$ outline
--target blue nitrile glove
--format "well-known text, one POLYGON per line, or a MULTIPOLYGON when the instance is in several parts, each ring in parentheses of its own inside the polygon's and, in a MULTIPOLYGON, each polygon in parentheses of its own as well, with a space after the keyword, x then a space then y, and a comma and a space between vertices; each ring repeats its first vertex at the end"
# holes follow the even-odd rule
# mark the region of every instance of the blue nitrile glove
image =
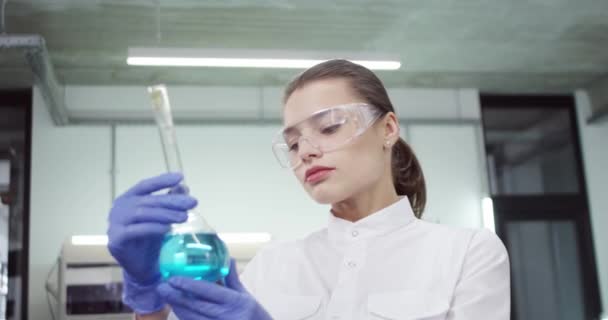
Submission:
POLYGON ((129 306, 138 314, 146 314, 158 311, 164 307, 164 303, 155 289, 161 281, 161 277, 159 269, 159 255, 164 236, 170 229, 170 224, 184 222, 187 218, 187 210, 194 208, 197 204, 197 200, 183 193, 188 192, 178 184, 184 177, 179 173, 168 173, 141 181, 116 199, 109 214, 108 243, 108 249, 121 266, 123 270, 123 302, 129 306), (159 195, 152 193, 171 187, 171 193, 159 195))
POLYGON ((238 320, 272 320, 270 316, 256 300, 246 290, 239 280, 234 261, 232 258, 229 275, 225 279, 226 287, 207 281, 194 280, 189 278, 176 276, 169 279, 169 281, 158 286, 158 291, 166 302, 170 305, 176 316, 181 320, 240 319, 238 320))

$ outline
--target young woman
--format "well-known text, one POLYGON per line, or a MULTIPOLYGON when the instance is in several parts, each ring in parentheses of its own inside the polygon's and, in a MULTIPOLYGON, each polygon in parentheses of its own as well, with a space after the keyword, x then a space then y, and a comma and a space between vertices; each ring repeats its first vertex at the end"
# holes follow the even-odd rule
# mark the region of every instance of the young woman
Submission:
POLYGON ((508 320, 510 313, 510 278, 508 257, 502 242, 490 231, 463 229, 420 221, 426 202, 425 182, 421 168, 412 150, 400 136, 398 120, 384 86, 374 73, 359 65, 343 60, 331 60, 312 67, 295 78, 285 89, 283 117, 284 127, 273 143, 273 150, 280 164, 293 172, 311 198, 320 203, 330 205, 327 227, 301 239, 265 247, 247 266, 240 280, 233 265, 224 287, 212 283, 177 277, 161 284, 158 268, 158 255, 163 235, 171 224, 186 219, 185 211, 196 206, 196 200, 180 192, 153 196, 152 192, 175 187, 183 178, 178 174, 166 174, 143 181, 117 199, 110 214, 109 249, 124 269, 124 302, 134 309, 138 319, 166 319, 168 315, 184 320, 207 319, 445 319, 460 320, 491 319, 508 320))

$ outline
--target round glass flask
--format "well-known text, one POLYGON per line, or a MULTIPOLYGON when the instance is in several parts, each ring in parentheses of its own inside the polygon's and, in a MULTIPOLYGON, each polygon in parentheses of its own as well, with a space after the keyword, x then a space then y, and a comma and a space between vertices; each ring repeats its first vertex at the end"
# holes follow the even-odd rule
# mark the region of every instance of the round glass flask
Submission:
POLYGON ((215 231, 211 229, 201 216, 195 212, 189 211, 187 222, 172 225, 171 231, 166 236, 160 254, 160 267, 161 275, 166 279, 174 275, 183 276, 215 282, 220 281, 229 274, 229 255, 224 242, 220 239, 215 231))
MULTIPOLYGON (((167 279, 173 276, 184 276, 199 280, 204 280, 223 283, 224 278, 229 274, 230 257, 226 245, 201 215, 194 211, 189 211, 187 222, 171 225, 171 229, 165 237, 160 253, 160 272, 163 278, 167 279)), ((148 91, 152 100, 153 109, 161 140, 167 170, 171 172, 183 172, 180 154, 177 143, 167 91, 165 85, 149 86, 148 91)), ((188 190, 184 179, 180 188, 188 190)))

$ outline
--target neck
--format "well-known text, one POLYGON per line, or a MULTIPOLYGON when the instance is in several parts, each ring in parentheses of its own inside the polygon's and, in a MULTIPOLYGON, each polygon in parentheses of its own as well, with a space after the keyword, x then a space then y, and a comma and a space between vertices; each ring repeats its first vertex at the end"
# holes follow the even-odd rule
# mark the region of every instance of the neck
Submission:
POLYGON ((332 208, 331 211, 333 215, 339 218, 353 222, 360 220, 398 201, 399 197, 391 181, 389 183, 360 193, 339 202, 332 204, 332 208))

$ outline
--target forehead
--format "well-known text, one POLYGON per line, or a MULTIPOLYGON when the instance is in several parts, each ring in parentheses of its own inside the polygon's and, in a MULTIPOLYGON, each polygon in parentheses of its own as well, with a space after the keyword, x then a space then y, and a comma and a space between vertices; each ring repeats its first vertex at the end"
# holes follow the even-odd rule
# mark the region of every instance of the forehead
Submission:
POLYGON ((329 107, 357 102, 363 102, 352 90, 347 79, 323 79, 311 82, 293 92, 285 104, 283 112, 283 122, 286 128, 308 117, 315 112, 329 107))

